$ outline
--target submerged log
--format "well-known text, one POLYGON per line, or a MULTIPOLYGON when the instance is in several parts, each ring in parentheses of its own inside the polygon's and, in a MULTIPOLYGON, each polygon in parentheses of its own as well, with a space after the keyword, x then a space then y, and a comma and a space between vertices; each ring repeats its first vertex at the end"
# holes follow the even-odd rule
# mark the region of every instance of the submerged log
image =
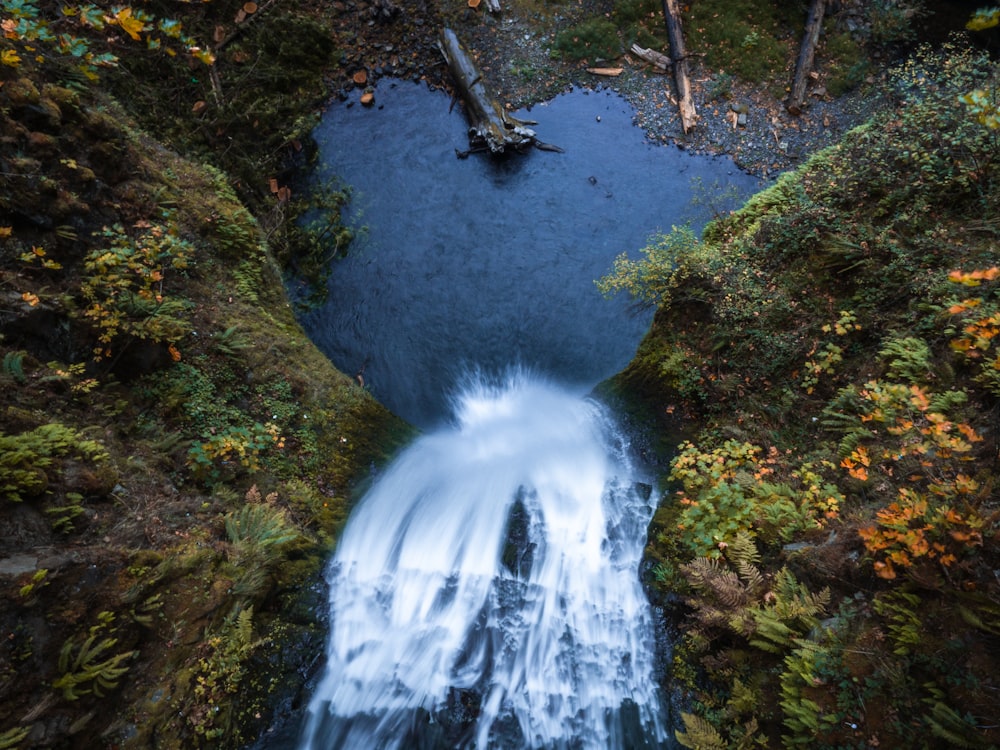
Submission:
POLYGON ((809 76, 812 70, 815 52, 819 37, 825 12, 826 0, 812 0, 794 76, 790 94, 785 107, 791 114, 796 115, 800 114, 806 94, 806 89, 809 76))
POLYGON ((692 98, 689 80, 687 56, 685 49, 680 9, 677 0, 663 0, 664 13, 668 34, 674 71, 674 77, 677 90, 679 112, 683 130, 686 134, 695 124, 697 117, 697 113, 692 98))
POLYGON ((512 117, 487 91, 482 79, 482 75, 471 55, 451 29, 442 28, 439 37, 439 46, 446 61, 458 94, 464 102, 469 123, 470 151, 458 153, 463 157, 474 151, 489 151, 495 154, 503 153, 509 149, 523 151, 533 146, 545 150, 562 151, 557 147, 538 141, 533 130, 529 126, 537 123, 512 117))

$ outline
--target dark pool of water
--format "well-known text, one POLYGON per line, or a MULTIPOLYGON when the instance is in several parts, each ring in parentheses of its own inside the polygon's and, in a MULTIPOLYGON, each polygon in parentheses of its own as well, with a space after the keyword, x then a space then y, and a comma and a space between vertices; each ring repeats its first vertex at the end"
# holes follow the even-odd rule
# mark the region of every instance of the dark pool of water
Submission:
POLYGON ((569 387, 587 389, 626 366, 651 321, 651 312, 635 313, 627 299, 604 300, 593 281, 609 271, 615 257, 624 251, 637 258, 653 233, 687 222, 699 228, 721 204, 711 197, 735 192, 744 197, 760 186, 726 159, 691 155, 675 147, 650 144, 633 122, 634 111, 621 97, 607 92, 573 91, 518 115, 535 120, 538 138, 566 149, 564 154, 537 151, 497 159, 484 154, 458 160, 455 150, 468 148, 464 114, 445 94, 414 82, 379 82, 374 108, 335 102, 314 133, 321 151, 314 179, 352 186, 350 222, 362 230, 346 258, 334 262, 326 304, 300 317, 309 335, 344 373, 362 373, 367 388, 396 414, 425 429, 447 419, 449 395, 462 375, 473 368, 498 373, 515 364, 535 370, 569 387))

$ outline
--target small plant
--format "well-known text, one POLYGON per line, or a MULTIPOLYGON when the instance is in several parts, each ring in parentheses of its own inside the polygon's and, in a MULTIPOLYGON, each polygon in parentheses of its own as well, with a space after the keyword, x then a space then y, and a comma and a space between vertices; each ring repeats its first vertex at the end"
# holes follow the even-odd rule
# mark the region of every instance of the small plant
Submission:
POLYGON ((0 732, 0 750, 15 750, 19 747, 21 742, 27 738, 31 731, 32 727, 14 727, 0 732))
POLYGON ((188 267, 193 257, 193 247, 181 237, 176 226, 151 225, 144 221, 139 228, 146 230, 133 240, 120 225, 105 229, 102 236, 105 240, 90 252, 84 263, 85 274, 81 283, 81 292, 86 304, 81 315, 99 330, 98 343, 94 348, 94 357, 99 360, 112 355, 112 344, 127 336, 167 344, 172 347, 190 331, 190 323, 182 318, 189 306, 185 301, 169 297, 165 292, 165 283, 169 271, 182 271, 188 267))
POLYGON ((682 542, 697 555, 717 556, 741 533, 758 534, 767 541, 788 540, 797 532, 821 527, 829 519, 836 517, 843 498, 835 486, 824 480, 820 472, 833 470, 833 464, 816 465, 806 461, 798 466, 789 465, 789 458, 773 448, 766 453, 759 447, 751 444, 727 441, 717 448, 706 451, 689 442, 682 444, 679 453, 672 463, 670 479, 683 485, 677 499, 682 508, 677 525, 678 530, 683 532, 682 542))
MULTIPOLYGON (((983 544, 982 530, 986 522, 974 511, 960 511, 906 487, 899 488, 899 500, 876 513, 876 524, 861 528, 858 532, 865 544, 866 549, 876 557, 874 564, 876 574, 885 579, 895 579, 898 571, 906 571, 925 561, 936 561, 946 572, 959 560, 971 554, 983 544)), ((978 487, 973 479, 959 475, 955 484, 956 494, 967 494, 978 487)))
POLYGON ((691 228, 674 226, 670 233, 655 236, 641 251, 645 257, 641 260, 631 260, 626 253, 619 255, 614 261, 612 272, 596 282, 598 290, 607 297, 624 291, 644 305, 664 307, 669 306, 676 291, 684 291, 686 282, 691 272, 690 261, 696 259, 700 242, 691 228))
POLYGON ((39 495, 45 491, 54 475, 56 458, 70 456, 99 463, 108 459, 108 454, 99 442, 83 438, 77 431, 59 423, 51 423, 18 435, 7 435, 0 433, 0 497, 8 501, 21 502, 26 498, 39 495))
MULTIPOLYGON (((180 22, 172 19, 157 20, 141 8, 128 6, 111 8, 103 8, 91 3, 63 6, 60 13, 54 17, 48 16, 32 0, 0 0, 3 35, 0 40, 0 64, 17 69, 25 57, 41 64, 50 56, 62 61, 68 61, 89 79, 96 80, 98 69, 116 66, 118 58, 109 48, 123 36, 137 42, 144 41, 148 49, 155 50, 173 45, 181 47, 194 58, 210 66, 214 61, 214 56, 184 33, 180 22)), ((176 56, 176 49, 168 49, 167 54, 176 56)))
POLYGON ((188 464, 198 477, 212 481, 216 481, 221 478, 223 467, 232 472, 238 469, 253 472, 261 470, 263 455, 273 448, 279 450, 284 447, 284 440, 277 425, 270 423, 264 425, 256 423, 250 427, 234 426, 225 428, 203 441, 194 444, 190 449, 188 455, 188 464))
POLYGON ((28 583, 22 586, 19 590, 19 594, 22 599, 31 599, 38 590, 50 584, 45 580, 49 571, 43 568, 35 572, 28 583))
POLYGON ((112 653, 118 639, 109 636, 101 637, 103 630, 110 628, 115 616, 110 612, 101 612, 98 624, 91 628, 89 635, 82 643, 77 644, 71 639, 66 641, 60 654, 59 668, 63 675, 51 684, 57 690, 61 691, 65 700, 74 701, 85 695, 92 693, 102 697, 105 691, 114 689, 129 669, 127 662, 139 652, 135 651, 112 653))
POLYGON ((232 545, 234 563, 243 565, 252 561, 257 566, 266 568, 276 552, 284 545, 296 540, 299 534, 288 520, 284 509, 276 504, 277 494, 273 493, 261 500, 260 493, 255 486, 248 491, 245 504, 239 510, 228 513, 225 517, 226 532, 232 545))

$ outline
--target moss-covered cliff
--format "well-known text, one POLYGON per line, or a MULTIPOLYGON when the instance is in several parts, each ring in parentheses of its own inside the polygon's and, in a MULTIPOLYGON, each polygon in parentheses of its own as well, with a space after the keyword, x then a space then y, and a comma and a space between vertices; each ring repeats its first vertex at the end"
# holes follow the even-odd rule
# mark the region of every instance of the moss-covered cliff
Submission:
POLYGON ((607 287, 629 289, 661 304, 652 330, 619 384, 644 392, 659 412, 682 416, 691 430, 670 467, 670 488, 650 530, 651 584, 677 616, 680 633, 668 687, 681 693, 685 712, 679 738, 686 747, 995 747, 1000 740, 997 700, 1000 647, 1000 505, 997 500, 998 356, 1000 149, 994 120, 997 75, 991 62, 956 46, 905 63, 892 75, 892 107, 708 228, 700 239, 681 231, 650 245, 644 261, 620 262, 607 287))
POLYGON ((282 231, 279 200, 255 205, 259 221, 233 191, 232 175, 186 159, 146 135, 125 109, 57 56, 53 61, 22 60, 0 67, 0 357, 0 633, 0 747, 160 747, 239 746, 267 725, 277 693, 293 694, 323 644, 316 628, 319 570, 352 500, 354 490, 409 432, 353 380, 337 372, 303 334, 287 301, 268 238, 282 231))

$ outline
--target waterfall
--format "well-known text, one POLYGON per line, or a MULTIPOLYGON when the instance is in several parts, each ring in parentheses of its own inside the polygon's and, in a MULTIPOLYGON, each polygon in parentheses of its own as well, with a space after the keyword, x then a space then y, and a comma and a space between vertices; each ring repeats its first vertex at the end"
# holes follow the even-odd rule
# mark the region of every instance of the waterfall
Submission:
POLYGON ((352 514, 329 568, 331 623, 326 668, 312 700, 300 745, 304 749, 525 748, 593 749, 659 747, 666 734, 653 672, 654 631, 651 610, 639 583, 638 568, 652 507, 640 491, 625 440, 601 405, 519 371, 499 381, 472 377, 453 399, 454 423, 417 439, 383 474, 352 514))

